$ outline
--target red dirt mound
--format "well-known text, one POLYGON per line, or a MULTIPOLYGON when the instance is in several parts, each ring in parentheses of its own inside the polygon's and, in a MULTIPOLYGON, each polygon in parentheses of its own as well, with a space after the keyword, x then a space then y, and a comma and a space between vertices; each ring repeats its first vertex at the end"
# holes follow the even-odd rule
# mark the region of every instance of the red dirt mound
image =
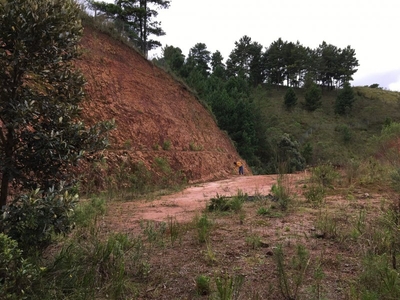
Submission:
MULTIPOLYGON (((116 165, 128 160, 135 162, 141 161, 150 169, 156 157, 166 159, 173 171, 181 171, 190 182, 197 182, 228 178, 237 171, 232 163, 240 158, 227 134, 219 129, 212 115, 185 86, 163 70, 154 65, 133 49, 104 33, 86 26, 81 43, 83 54, 77 64, 87 80, 86 91, 89 99, 83 104, 83 116, 87 123, 114 119, 117 127, 111 134, 111 146, 104 154, 108 159, 109 165, 116 165)), ((249 168, 246 168, 249 175, 249 168)))

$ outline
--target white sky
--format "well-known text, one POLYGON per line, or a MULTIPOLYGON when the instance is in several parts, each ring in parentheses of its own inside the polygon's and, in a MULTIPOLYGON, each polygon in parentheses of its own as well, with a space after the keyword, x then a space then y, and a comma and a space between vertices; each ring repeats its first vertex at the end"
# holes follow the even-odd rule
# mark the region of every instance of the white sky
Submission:
MULTIPOLYGON (((157 38, 161 42, 163 47, 168 46, 179 47, 187 58, 190 49, 197 43, 205 43, 208 50, 212 53, 218 50, 222 53, 225 62, 234 47, 234 43, 245 35, 249 36, 252 40, 266 47, 281 37, 284 41, 293 42, 299 41, 303 46, 315 48, 324 41, 340 48, 350 47, 354 49, 360 65, 351 85, 368 85, 377 83, 382 87, 392 90, 400 91, 400 39, 399 35, 400 23, 400 0, 381 0, 377 1, 359 0, 338 0, 334 1, 312 0, 207 0, 171 0, 171 6, 167 9, 161 9, 156 20, 161 21, 161 26, 167 35, 157 38)), ((159 49, 150 53, 150 57, 162 53, 159 49)))

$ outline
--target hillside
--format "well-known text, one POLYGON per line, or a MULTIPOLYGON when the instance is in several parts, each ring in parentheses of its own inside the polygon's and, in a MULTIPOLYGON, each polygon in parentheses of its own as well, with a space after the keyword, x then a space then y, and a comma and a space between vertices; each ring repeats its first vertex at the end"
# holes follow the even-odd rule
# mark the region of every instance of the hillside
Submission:
MULTIPOLYGON (((116 129, 111 132, 110 141, 112 145, 102 154, 107 158, 108 166, 121 167, 122 163, 128 164, 142 162, 150 170, 156 159, 166 160, 173 171, 182 172, 188 181, 193 182, 225 178, 235 173, 233 162, 240 158, 227 134, 219 129, 212 115, 185 86, 177 81, 170 75, 147 60, 130 47, 87 25, 81 42, 83 54, 77 65, 82 71, 87 81, 86 90, 89 99, 83 104, 83 116, 86 123, 115 119, 116 129)), ((104 180, 104 170, 109 168, 104 168, 101 175, 104 180)))

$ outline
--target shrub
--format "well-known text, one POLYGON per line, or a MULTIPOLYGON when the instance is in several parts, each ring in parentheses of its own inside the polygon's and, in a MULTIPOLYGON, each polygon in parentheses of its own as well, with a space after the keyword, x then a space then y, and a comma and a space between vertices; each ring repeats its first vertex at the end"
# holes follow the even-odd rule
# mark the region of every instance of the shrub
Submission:
POLYGON ((61 187, 57 190, 53 187, 47 192, 43 192, 38 189, 27 194, 19 196, 12 201, 10 205, 5 208, 1 225, 4 232, 13 239, 17 241, 21 249, 28 253, 31 251, 42 250, 50 243, 54 234, 66 234, 72 229, 73 225, 71 221, 71 217, 78 199, 78 195, 73 193, 69 193, 68 189, 61 187))
POLYGON ((0 233, 0 299, 29 299, 29 296, 33 294, 33 290, 40 275, 40 270, 26 259, 22 258, 22 252, 18 247, 18 243, 14 240, 4 234, 0 233))

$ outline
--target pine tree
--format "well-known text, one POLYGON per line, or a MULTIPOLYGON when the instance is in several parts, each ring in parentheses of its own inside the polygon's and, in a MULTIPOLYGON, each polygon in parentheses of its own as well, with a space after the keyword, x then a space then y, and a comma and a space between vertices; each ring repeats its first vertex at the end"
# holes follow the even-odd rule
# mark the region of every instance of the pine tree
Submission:
POLYGON ((293 88, 289 87, 291 88, 288 88, 284 97, 284 104, 287 110, 290 111, 297 105, 297 101, 298 99, 296 94, 293 88))
POLYGON ((355 99, 354 91, 353 90, 348 82, 346 82, 343 87, 343 88, 339 93, 336 99, 335 104, 335 113, 340 115, 344 115, 349 113, 351 110, 353 106, 355 99))

